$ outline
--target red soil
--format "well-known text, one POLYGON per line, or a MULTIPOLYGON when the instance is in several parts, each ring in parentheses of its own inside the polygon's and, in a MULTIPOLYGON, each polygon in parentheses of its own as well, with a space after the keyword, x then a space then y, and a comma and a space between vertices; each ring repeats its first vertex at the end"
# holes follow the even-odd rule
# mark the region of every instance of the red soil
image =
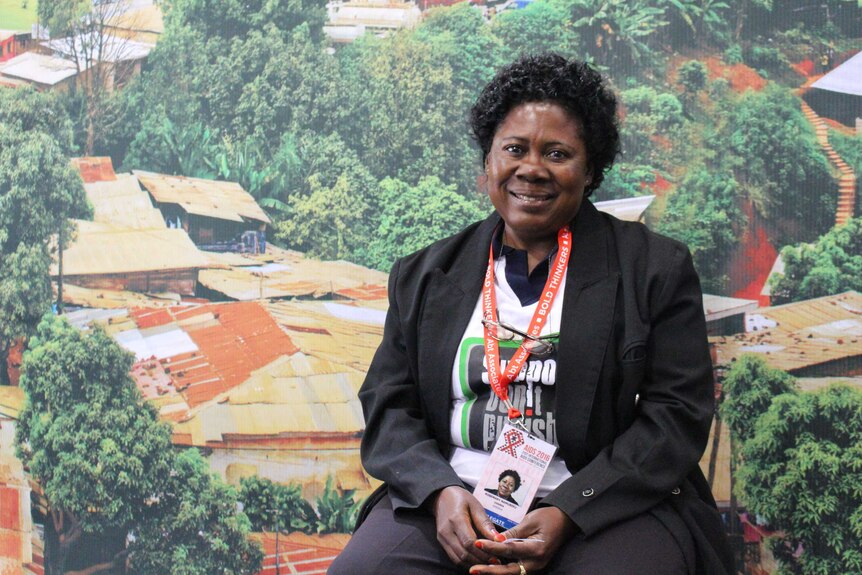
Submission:
POLYGON ((760 216, 756 213, 751 205, 746 203, 743 208, 748 217, 749 229, 743 236, 738 250, 731 258, 729 266, 729 273, 732 286, 740 286, 732 293, 734 297, 761 301, 761 292, 768 278, 778 254, 775 248, 770 241, 760 216))
POLYGON ((724 78, 728 80, 732 89, 736 92, 741 93, 748 89, 759 91, 763 89, 767 84, 767 80, 762 77, 752 68, 744 64, 740 63, 732 65, 727 65, 718 58, 714 56, 709 56, 702 60, 706 66, 708 71, 709 79, 724 78))

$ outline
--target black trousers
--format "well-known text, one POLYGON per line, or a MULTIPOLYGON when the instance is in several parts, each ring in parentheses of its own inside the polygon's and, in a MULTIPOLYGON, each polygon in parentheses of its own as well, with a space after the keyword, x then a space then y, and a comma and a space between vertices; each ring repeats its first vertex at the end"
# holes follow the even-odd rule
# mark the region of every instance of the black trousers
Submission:
MULTIPOLYGON (((328 575, 461 575, 466 572, 453 564, 437 541, 435 518, 422 510, 394 512, 388 494, 374 507, 346 547, 328 570, 328 575)), ((543 572, 549 575, 686 575, 688 571, 685 556, 692 557, 695 551, 693 539, 678 541, 664 525, 651 514, 645 513, 629 520, 618 523, 588 538, 576 537, 559 549, 556 556, 543 572)))

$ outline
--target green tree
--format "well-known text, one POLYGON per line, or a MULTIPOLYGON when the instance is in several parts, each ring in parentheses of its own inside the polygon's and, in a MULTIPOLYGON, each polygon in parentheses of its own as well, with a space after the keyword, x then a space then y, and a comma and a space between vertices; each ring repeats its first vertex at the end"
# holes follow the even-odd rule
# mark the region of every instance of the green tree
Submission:
POLYGON ((250 575, 260 572, 263 556, 262 550, 248 538, 251 527, 249 520, 238 508, 239 499, 235 490, 210 471, 206 462, 196 449, 181 452, 172 459, 172 465, 149 513, 135 530, 135 537, 130 547, 130 573, 137 575, 210 575, 216 573, 227 575, 250 575))
POLYGON ((837 192, 837 184, 832 177, 824 154, 816 141, 813 129, 801 113, 798 99, 787 89, 771 84, 763 92, 746 92, 729 113, 724 136, 735 159, 734 174, 742 189, 754 203, 760 213, 779 229, 780 243, 809 240, 830 228, 834 220, 837 192), (799 222, 806 222, 804 229, 799 222))
POLYGON ((241 479, 240 498, 243 504, 243 509, 255 531, 270 531, 288 528, 296 531, 311 532, 310 527, 316 524, 317 516, 312 506, 302 497, 300 486, 295 484, 286 485, 275 483, 268 479, 255 476, 241 479))
POLYGON ((667 145, 663 146, 658 143, 663 139, 666 143, 669 139, 673 147, 678 135, 682 135, 688 121, 684 115, 682 104, 673 93, 661 93, 647 85, 621 91, 620 96, 625 112, 624 120, 621 124, 621 141, 625 162, 630 164, 655 165, 669 164, 667 145))
POLYGON ((548 0, 531 2, 524 9, 503 11, 492 20, 492 30, 509 52, 514 55, 553 51, 571 57, 577 57, 582 50, 581 40, 576 30, 572 27, 570 19, 573 3, 569 0, 548 0))
POLYGON ((369 243, 365 262, 378 269, 388 270, 397 258, 413 252, 437 240, 457 232, 467 225, 485 217, 489 210, 486 202, 480 202, 478 195, 466 198, 458 194, 454 185, 446 185, 435 177, 425 177, 415 187, 396 179, 388 178, 381 181, 376 195, 380 208, 379 221, 369 243))
POLYGON ((27 400, 17 426, 18 454, 42 489, 49 504, 52 528, 46 536, 46 572, 50 575, 65 574, 66 564, 85 533, 104 533, 110 529, 129 530, 144 516, 170 467, 170 428, 158 421, 154 408, 144 402, 129 374, 133 358, 99 328, 86 335, 61 318, 46 315, 23 358, 21 381, 27 400))
POLYGON ((728 23, 727 14, 730 8, 729 4, 721 0, 668 0, 669 5, 675 9, 673 13, 684 23, 688 30, 684 37, 687 42, 703 45, 710 40, 724 40, 728 31, 728 23))
POLYGON ((682 241, 688 245, 706 291, 722 293, 726 282, 723 264, 738 242, 739 233, 744 229, 745 218, 736 204, 738 186, 731 173, 721 170, 711 170, 701 167, 690 170, 668 201, 666 209, 657 227, 658 231, 682 241))
POLYGON ((796 388, 795 379, 784 371, 769 367, 762 357, 751 354, 744 354, 733 364, 723 381, 724 398, 720 407, 722 420, 728 423, 733 437, 740 442, 748 440, 754 435, 758 418, 766 412, 776 397, 785 393, 793 393, 796 388))
POLYGON ((585 48, 599 64, 621 71, 635 67, 652 64, 654 60, 652 44, 656 41, 658 32, 667 25, 665 6, 640 0, 578 0, 573 3, 572 26, 581 38, 586 39, 585 48))
POLYGON ((87 333, 72 327, 65 319, 49 315, 44 318, 23 359, 21 383, 28 399, 19 417, 16 440, 18 454, 40 486, 49 504, 50 527, 46 531, 46 574, 63 575, 73 565, 90 573, 113 572, 128 558, 137 574, 179 575, 221 573, 235 575, 255 573, 260 565, 260 551, 247 540, 248 520, 237 510, 235 492, 208 472, 204 460, 194 450, 176 456, 172 448, 170 426, 159 421, 155 409, 143 399, 129 374, 133 358, 98 327, 87 333), (114 559, 83 566, 80 545, 87 538, 104 537, 110 532, 131 534, 128 549, 119 544, 114 559))
POLYGON ((821 237, 813 244, 801 244, 783 247, 781 257, 785 267, 784 272, 770 279, 774 303, 780 304, 835 294, 850 290, 862 291, 862 218, 852 219, 845 225, 834 228, 821 237))
POLYGON ((327 477, 323 493, 316 499, 317 519, 316 532, 321 534, 332 533, 351 533, 355 525, 361 503, 354 501, 355 491, 350 489, 339 492, 333 485, 333 479, 331 475, 327 477))
POLYGON ((52 296, 49 271, 52 255, 50 247, 53 238, 59 235, 64 245, 71 237, 74 229, 69 217, 85 218, 91 213, 79 176, 71 166, 65 154, 71 145, 71 123, 54 98, 28 89, 12 90, 0 88, 0 384, 8 384, 7 361, 9 348, 17 339, 30 337, 42 315, 49 310, 52 296))
POLYGON ((316 37, 322 37, 322 29, 326 19, 326 2, 322 0, 167 0, 163 3, 166 14, 166 33, 168 28, 195 27, 207 38, 215 39, 219 41, 244 36, 253 30, 259 30, 270 24, 283 32, 288 33, 300 26, 307 26, 316 37))
POLYGON ((93 155, 98 140, 103 138, 118 115, 117 106, 120 100, 112 95, 116 84, 128 80, 136 63, 127 57, 132 49, 128 40, 111 33, 116 20, 131 8, 131 0, 95 3, 88 0, 39 0, 37 10, 40 23, 51 31, 52 50, 59 52, 75 64, 78 73, 71 98, 67 100, 73 110, 80 103, 84 136, 83 150, 86 155, 93 155), (76 96, 82 98, 79 103, 76 96))
POLYGON ((738 489, 749 510, 764 519, 771 528, 780 532, 773 542, 773 550, 781 565, 780 573, 809 575, 862 573, 862 550, 859 545, 862 535, 862 429, 862 393, 844 385, 836 385, 816 393, 787 393, 777 396, 769 408, 755 423, 753 434, 744 444, 742 451, 743 462, 738 473, 738 489))
POLYGON ((461 2, 452 6, 430 9, 414 34, 419 40, 430 43, 437 55, 451 68, 453 85, 464 90, 471 99, 476 97, 481 89, 493 76, 504 60, 501 56, 502 44, 486 23, 479 8, 467 2, 461 2))
POLYGON ((339 108, 338 133, 376 178, 395 177, 413 183, 426 175, 436 175, 445 181, 472 182, 473 178, 465 177, 465 165, 477 166, 465 135, 466 104, 463 91, 454 89, 453 70, 434 50, 434 46, 418 38, 414 32, 407 30, 382 39, 366 36, 338 54, 342 69, 341 104, 339 108))
POLYGON ((357 250, 367 241, 366 214, 369 209, 362 190, 351 189, 350 181, 346 175, 342 175, 331 187, 323 185, 317 175, 312 175, 308 182, 310 190, 308 194, 292 195, 289 200, 289 216, 284 220, 276 224, 276 238, 291 248, 306 252, 310 255, 326 260, 352 259, 357 250))
POLYGON ((708 76, 706 67, 702 62, 695 60, 691 60, 682 64, 677 71, 677 82, 683 87, 683 99, 690 114, 695 109, 698 94, 706 87, 708 76))
POLYGON ((552 51, 572 56, 578 39, 567 24, 569 8, 560 0, 550 0, 530 3, 524 9, 503 11, 492 20, 492 30, 504 46, 516 55, 547 51, 552 51))

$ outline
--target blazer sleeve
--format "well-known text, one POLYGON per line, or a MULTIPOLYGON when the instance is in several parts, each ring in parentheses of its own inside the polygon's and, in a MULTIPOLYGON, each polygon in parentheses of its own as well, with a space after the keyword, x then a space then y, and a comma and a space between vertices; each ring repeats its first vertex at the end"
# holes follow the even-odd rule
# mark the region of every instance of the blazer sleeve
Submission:
POLYGON ((616 522, 643 513, 667 497, 675 496, 686 477, 698 464, 707 440, 713 412, 713 382, 699 282, 688 249, 673 242, 674 251, 652 270, 656 281, 648 298, 650 309, 650 331, 645 357, 623 362, 621 369, 643 370, 643 381, 638 390, 639 397, 633 423, 595 457, 542 501, 542 505, 553 505, 563 510, 587 536, 616 522))
POLYGON ((362 461, 367 471, 387 484, 394 508, 414 508, 422 505, 431 494, 449 485, 462 485, 461 481, 441 452, 426 420, 419 392, 417 378, 410 353, 405 344, 404 324, 398 295, 400 262, 396 262, 389 279, 389 308, 386 316, 383 339, 373 359, 359 394, 366 422, 366 427, 361 444, 362 461))

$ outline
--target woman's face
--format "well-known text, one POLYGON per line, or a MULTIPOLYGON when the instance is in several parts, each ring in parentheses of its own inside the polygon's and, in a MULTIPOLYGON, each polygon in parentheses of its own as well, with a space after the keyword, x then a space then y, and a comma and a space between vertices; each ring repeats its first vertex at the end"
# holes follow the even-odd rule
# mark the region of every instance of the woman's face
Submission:
POLYGON ((516 483, 514 477, 507 475, 499 480, 498 487, 498 496, 505 498, 511 495, 515 491, 515 487, 516 483))
POLYGON ((506 224, 506 242, 516 248, 527 249, 545 244, 553 245, 558 230, 573 219, 579 210, 584 196, 584 189, 590 180, 585 144, 580 135, 581 129, 580 122, 559 105, 551 102, 528 102, 513 108, 499 125, 486 160, 486 184, 490 200, 506 224))

